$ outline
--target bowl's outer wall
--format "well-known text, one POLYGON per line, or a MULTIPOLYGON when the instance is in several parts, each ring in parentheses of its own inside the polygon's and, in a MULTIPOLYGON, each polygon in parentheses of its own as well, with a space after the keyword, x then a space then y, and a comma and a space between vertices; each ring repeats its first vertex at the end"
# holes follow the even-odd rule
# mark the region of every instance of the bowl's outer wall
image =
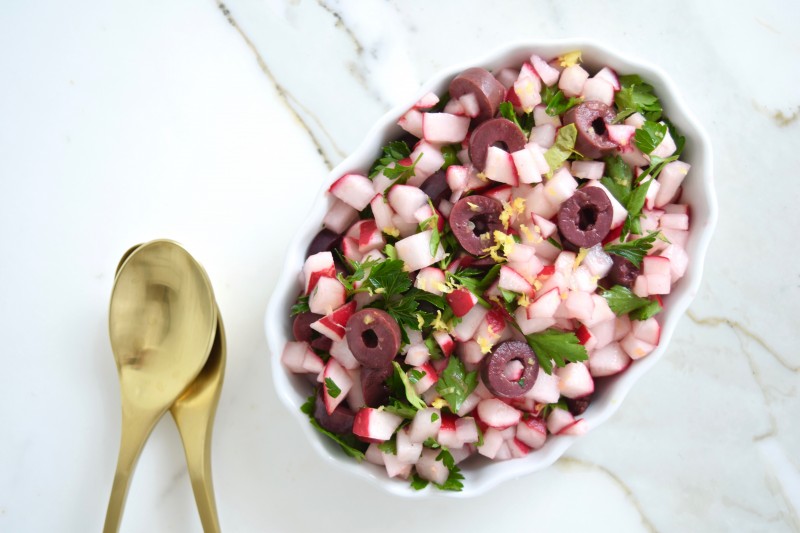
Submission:
POLYGON ((649 356, 633 363, 627 371, 606 381, 599 389, 584 416, 590 428, 595 428, 615 412, 635 382, 663 356, 676 325, 699 289, 705 255, 717 219, 717 207, 713 184, 712 153, 709 139, 681 99, 672 81, 657 68, 591 42, 569 41, 529 42, 509 45, 469 64, 454 66, 435 76, 421 88, 415 98, 395 108, 379 119, 360 146, 328 175, 303 226, 286 252, 284 267, 268 306, 265 327, 272 358, 274 385, 282 401, 298 420, 313 446, 334 465, 352 474, 367 479, 392 493, 409 497, 449 496, 466 497, 478 495, 501 482, 545 468, 557 460, 577 437, 551 436, 542 448, 521 459, 502 462, 475 461, 463 466, 465 490, 458 493, 439 491, 412 491, 405 482, 388 479, 383 469, 369 464, 358 464, 339 450, 337 445, 314 430, 299 409, 309 393, 308 381, 285 372, 279 360, 285 341, 292 339, 289 310, 301 288, 299 277, 308 244, 321 227, 321 221, 331 202, 330 195, 325 194, 329 185, 346 172, 365 172, 379 154, 382 146, 403 133, 395 122, 419 97, 429 91, 441 94, 446 91, 451 78, 468 67, 479 65, 490 70, 519 65, 534 53, 544 57, 553 57, 575 50, 582 50, 583 62, 591 72, 608 65, 621 74, 638 74, 654 86, 667 116, 687 139, 683 159, 693 166, 683 186, 683 200, 691 205, 691 231, 687 246, 690 262, 686 275, 665 299, 665 310, 658 316, 662 326, 660 344, 649 356))

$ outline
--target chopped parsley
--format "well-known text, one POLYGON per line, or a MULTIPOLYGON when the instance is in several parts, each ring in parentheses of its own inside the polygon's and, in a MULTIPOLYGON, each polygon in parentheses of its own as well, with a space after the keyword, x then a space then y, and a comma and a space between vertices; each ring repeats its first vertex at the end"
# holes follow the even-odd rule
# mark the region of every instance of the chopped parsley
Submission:
POLYGON ((422 478, 415 472, 412 476, 410 485, 412 489, 419 491, 427 487, 429 483, 428 481, 422 478))
POLYGON ((652 232, 648 235, 635 240, 616 244, 608 244, 603 247, 606 253, 617 255, 626 259, 639 268, 643 259, 651 248, 657 237, 662 239, 660 232, 652 232))
POLYGON ((661 311, 661 307, 656 300, 652 300, 635 295, 630 289, 619 285, 615 285, 610 289, 602 291, 602 295, 606 300, 610 308, 616 315, 621 316, 630 313, 631 318, 638 320, 645 320, 661 311))
POLYGON ((574 152, 575 143, 577 138, 577 130, 575 124, 570 124, 559 128, 554 144, 544 153, 544 157, 548 164, 550 169, 547 174, 548 177, 552 177, 553 173, 565 163, 574 152))
POLYGON ((637 75, 626 75, 619 78, 621 89, 615 94, 615 102, 616 106, 619 111, 615 119, 618 122, 637 112, 641 113, 647 120, 656 121, 660 119, 662 112, 662 107, 660 101, 655 95, 653 86, 643 81, 641 77, 637 75))
POLYGON ((450 357, 448 361, 448 365, 440 375, 436 385, 436 390, 447 402, 452 412, 456 414, 465 400, 477 387, 478 379, 477 371, 467 372, 463 363, 458 357, 450 357))
POLYGON ((463 490, 463 483, 464 477, 461 473, 460 469, 458 468, 452 455, 447 448, 443 447, 436 458, 437 461, 441 461, 449 471, 448 479, 441 485, 437 484, 436 485, 440 490, 459 491, 463 490))
POLYGON ((566 97, 562 91, 555 86, 544 86, 541 95, 543 104, 546 105, 546 113, 553 117, 560 116, 573 107, 581 103, 583 98, 566 97))
POLYGON ((666 125, 647 120, 640 128, 636 129, 633 141, 636 147, 640 149, 645 154, 651 154, 659 145, 665 137, 668 130, 666 125))
POLYGON ((341 394, 341 390, 332 379, 329 377, 324 380, 328 394, 333 398, 337 398, 341 394))
POLYGON ((309 301, 309 295, 302 295, 298 297, 297 302, 292 306, 291 311, 291 317, 305 312, 310 312, 309 301))
POLYGON ((449 166, 454 165, 459 165, 460 161, 458 158, 459 145, 445 145, 440 150, 444 158, 444 163, 440 170, 446 170, 449 166))
POLYGON ((551 362, 555 362, 556 366, 563 367, 569 362, 579 362, 588 360, 587 350, 580 343, 574 332, 562 332, 551 328, 542 332, 524 336, 529 345, 535 352, 541 367, 547 374, 552 374, 553 366, 551 362))
POLYGON ((387 170, 390 165, 399 163, 402 160, 410 157, 411 151, 405 141, 393 141, 382 148, 383 155, 374 162, 369 173, 369 179, 373 178, 382 171, 387 170))
POLYGON ((423 409, 427 407, 427 405, 424 400, 422 400, 416 392, 408 375, 402 369, 396 361, 392 362, 397 376, 398 376, 403 384, 407 400, 411 406, 417 409, 423 409))
POLYGON ((521 121, 520 119, 515 111, 513 104, 511 102, 505 101, 500 104, 499 109, 502 116, 517 125, 527 138, 530 134, 530 132, 534 125, 533 117, 533 113, 523 113, 521 121))

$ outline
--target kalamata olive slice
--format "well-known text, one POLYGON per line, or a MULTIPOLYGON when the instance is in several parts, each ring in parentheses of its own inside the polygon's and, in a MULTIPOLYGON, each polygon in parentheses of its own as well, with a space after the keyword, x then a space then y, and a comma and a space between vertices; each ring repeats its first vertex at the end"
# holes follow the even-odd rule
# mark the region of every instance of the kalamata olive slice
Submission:
POLYGON ((332 340, 316 331, 309 326, 324 316, 309 312, 305 312, 297 315, 294 320, 293 325, 293 334, 296 340, 309 343, 312 348, 324 351, 329 351, 332 344, 332 340))
POLYGON ((612 216, 612 205, 606 193, 598 187, 586 187, 576 191, 571 197, 562 203, 557 216, 557 224, 562 240, 580 248, 589 248, 601 242, 610 231, 612 216))
POLYGON ((325 407, 322 389, 318 388, 315 400, 314 417, 323 428, 337 434, 348 434, 352 433, 355 415, 352 410, 342 404, 338 405, 331 414, 328 414, 325 407))
POLYGON ((484 384, 491 393, 500 398, 516 398, 522 396, 532 388, 538 375, 539 365, 537 357, 534 351, 526 342, 518 341, 506 341, 497 345, 483 360, 481 370, 481 376, 484 384), (522 377, 513 381, 508 378, 505 372, 507 364, 514 360, 521 362, 523 366, 522 377))
POLYGON ((453 233, 457 240, 464 250, 473 255, 485 255, 485 250, 494 244, 493 235, 494 230, 503 231, 504 229, 499 217, 503 209, 502 205, 498 200, 480 195, 473 195, 461 199, 452 208, 449 221, 453 233))
POLYGON ((617 148, 617 144, 608 138, 607 126, 613 123, 615 114, 612 108, 599 101, 586 101, 572 108, 564 116, 564 125, 574 123, 577 130, 577 136, 575 150, 587 157, 595 159, 617 148))
POLYGON ((354 313, 346 324, 346 338, 348 346, 355 357, 364 367, 375 368, 382 368, 388 366, 396 355, 400 346, 401 335, 399 326, 394 318, 384 311, 377 309, 367 308, 354 313))
POLYGON ((378 407, 384 404, 388 401, 389 393, 389 389, 386 383, 387 378, 393 373, 394 369, 392 365, 379 368, 362 367, 360 376, 362 389, 365 403, 368 407, 378 407))
POLYGON ((576 416, 581 414, 585 412, 589 405, 591 401, 591 396, 575 399, 566 398, 566 402, 569 410, 572 415, 576 416))
POLYGON ((461 73, 452 80, 449 86, 449 91, 451 98, 457 99, 467 94, 472 94, 476 99, 479 111, 477 116, 473 118, 473 124, 479 124, 495 116, 505 96, 506 91, 504 86, 487 70, 480 68, 470 68, 461 73))
POLYGON ((509 153, 523 149, 527 141, 525 135, 517 125, 505 118, 494 118, 483 123, 472 132, 469 141, 469 155, 474 166, 480 171, 485 170, 488 148, 498 144, 509 153))
POLYGON ((341 237, 342 236, 326 228, 323 228, 312 240, 309 245, 306 252, 306 258, 317 253, 325 251, 332 251, 338 247, 341 237))
POLYGON ((611 253, 613 264, 607 275, 602 279, 600 284, 606 288, 610 288, 617 284, 631 289, 640 273, 640 269, 631 262, 623 257, 611 253))
POLYGON ((446 172, 442 170, 436 172, 429 177, 420 185, 420 189, 428 195, 431 199, 433 203, 436 207, 441 200, 449 197, 451 192, 446 180, 446 172))

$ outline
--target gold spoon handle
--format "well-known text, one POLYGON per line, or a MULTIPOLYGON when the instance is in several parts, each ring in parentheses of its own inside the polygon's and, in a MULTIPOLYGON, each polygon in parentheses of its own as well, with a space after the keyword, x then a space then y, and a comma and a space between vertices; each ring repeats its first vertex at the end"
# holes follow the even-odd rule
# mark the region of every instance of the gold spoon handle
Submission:
POLYGON ((208 405, 188 404, 176 409, 174 405, 170 411, 176 423, 183 443, 188 469, 195 498, 204 532, 209 533, 219 533, 220 529, 213 487, 211 468, 211 442, 215 405, 210 410, 208 405))
POLYGON ((117 465, 103 531, 107 533, 116 533, 119 528, 132 475, 144 445, 163 412, 149 413, 138 413, 134 417, 123 408, 121 441, 117 465))

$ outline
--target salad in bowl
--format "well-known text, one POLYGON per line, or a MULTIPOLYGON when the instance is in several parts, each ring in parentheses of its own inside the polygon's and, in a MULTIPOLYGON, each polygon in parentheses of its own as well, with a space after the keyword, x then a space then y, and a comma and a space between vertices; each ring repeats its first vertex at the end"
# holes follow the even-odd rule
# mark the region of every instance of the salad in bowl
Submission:
POLYGON ((423 489, 468 493, 553 463, 569 444, 610 416, 634 381, 663 351, 676 321, 696 291, 715 213, 708 144, 661 74, 620 59, 592 45, 515 46, 486 60, 447 73, 427 85, 415 102, 389 114, 363 147, 333 171, 318 214, 291 250, 279 291, 271 302, 267 323, 278 389, 336 463, 345 461, 396 493, 414 494, 423 489))

